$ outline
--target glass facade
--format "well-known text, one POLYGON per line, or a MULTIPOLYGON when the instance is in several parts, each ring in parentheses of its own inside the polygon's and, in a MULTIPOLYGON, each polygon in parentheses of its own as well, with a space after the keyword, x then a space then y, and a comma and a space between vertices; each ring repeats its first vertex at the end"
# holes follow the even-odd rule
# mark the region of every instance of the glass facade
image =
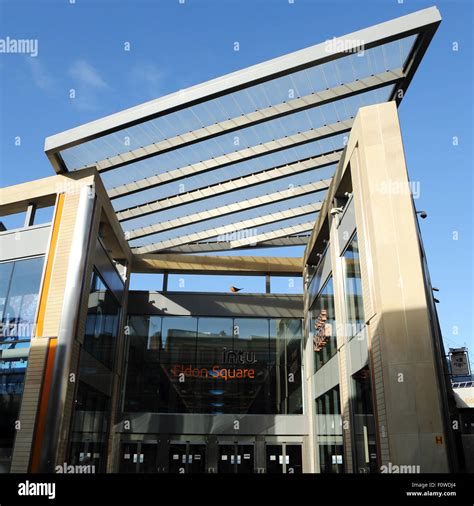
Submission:
POLYGON ((313 342, 315 370, 319 369, 326 363, 336 354, 337 348, 336 323, 335 319, 333 277, 330 276, 312 304, 310 310, 310 319, 311 333, 315 336, 313 342), (322 326, 318 330, 318 325, 322 326))
POLYGON ((34 330, 34 321, 44 260, 43 256, 29 259, 0 263, 0 308, 2 349, 9 349, 30 346, 21 342, 30 340, 34 330))
POLYGON ((0 473, 9 471, 15 434, 15 422, 18 418, 22 396, 30 341, 35 329, 35 318, 44 261, 44 256, 29 259, 0 263, 0 348, 2 355, 0 362, 0 473))
POLYGON ((344 283, 346 311, 346 327, 348 337, 353 337, 363 328, 365 323, 364 316, 364 312, 362 294, 361 277, 359 255, 359 250, 357 234, 356 233, 344 252, 342 257, 343 261, 344 283))
POLYGON ((113 374, 121 308, 113 294, 107 287, 97 271, 94 271, 89 296, 84 341, 81 351, 75 407, 73 417, 73 429, 70 447, 70 462, 74 465, 91 465, 95 467, 95 472, 104 472, 106 468, 107 450, 107 439, 109 430, 111 410, 111 400, 113 384, 113 374))
POLYGON ((353 388, 352 404, 353 426, 355 473, 373 473, 377 472, 377 455, 375 435, 375 424, 372 397, 372 393, 369 368, 365 367, 352 376, 353 388))
POLYGON ((342 426, 339 387, 334 387, 316 399, 316 427, 320 472, 323 473, 344 473, 344 454, 343 449, 342 426))
POLYGON ((183 413, 196 413, 219 414, 223 413, 276 414, 302 414, 301 373, 301 319, 289 319, 202 317, 129 316, 129 340, 126 389, 123 410, 131 412, 183 413))
POLYGON ((112 293, 106 286, 98 273, 94 271, 89 298, 88 309, 83 347, 92 356, 108 369, 112 369, 115 357, 116 343, 120 312, 120 306, 112 293))

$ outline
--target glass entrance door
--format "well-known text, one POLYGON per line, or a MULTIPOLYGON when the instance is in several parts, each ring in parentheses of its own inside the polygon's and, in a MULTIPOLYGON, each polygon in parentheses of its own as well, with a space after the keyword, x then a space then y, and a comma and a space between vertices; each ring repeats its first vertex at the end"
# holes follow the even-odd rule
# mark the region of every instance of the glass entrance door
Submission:
POLYGON ((272 474, 283 474, 283 445, 266 444, 266 472, 272 474))
POLYGON ((188 473, 204 473, 206 464, 206 445, 198 443, 189 443, 188 448, 188 473))
POLYGON ((142 441, 138 458, 138 473, 154 473, 158 472, 157 459, 157 451, 158 447, 157 443, 149 443, 143 442, 142 441))
POLYGON ((154 473, 158 472, 157 460, 158 442, 127 442, 121 444, 121 452, 119 472, 124 473, 154 473))
POLYGON ((103 443, 94 441, 72 441, 70 448, 70 461, 72 465, 89 466, 91 473, 105 472, 105 466, 106 464, 104 456, 105 452, 103 443))
POLYGON ((300 444, 293 444, 285 443, 285 472, 289 474, 302 474, 302 449, 300 444))
POLYGON ((237 473, 245 473, 249 474, 254 472, 254 444, 236 444, 236 459, 237 473))
POLYGON ((301 444, 297 443, 283 443, 281 444, 266 444, 266 472, 274 474, 302 474, 302 455, 301 444))
POLYGON ((120 473, 138 473, 138 464, 137 466, 139 452, 138 447, 139 443, 121 443, 121 452, 119 470, 120 473))
POLYGON ((206 445, 201 443, 193 443, 171 442, 169 446, 169 472, 172 473, 182 474, 195 473, 205 473, 206 457, 206 445))
POLYGON ((218 463, 218 473, 235 473, 235 444, 219 444, 218 463))
POLYGON ((236 443, 231 443, 229 444, 219 444, 218 461, 218 473, 248 473, 254 473, 254 444, 236 443))
POLYGON ((182 474, 186 472, 187 460, 186 443, 170 443, 169 448, 169 473, 175 473, 182 474))

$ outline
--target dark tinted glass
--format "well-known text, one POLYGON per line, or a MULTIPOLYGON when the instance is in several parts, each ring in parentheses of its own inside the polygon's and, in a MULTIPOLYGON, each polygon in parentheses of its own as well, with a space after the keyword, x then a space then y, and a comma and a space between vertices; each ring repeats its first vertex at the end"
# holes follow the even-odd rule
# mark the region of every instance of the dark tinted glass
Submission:
POLYGON ((146 411, 168 413, 249 413, 253 414, 302 413, 301 374, 301 321, 288 319, 275 320, 253 318, 171 317, 162 317, 161 325, 151 316, 129 316, 130 342, 127 360, 127 383, 124 404, 124 411, 146 411))

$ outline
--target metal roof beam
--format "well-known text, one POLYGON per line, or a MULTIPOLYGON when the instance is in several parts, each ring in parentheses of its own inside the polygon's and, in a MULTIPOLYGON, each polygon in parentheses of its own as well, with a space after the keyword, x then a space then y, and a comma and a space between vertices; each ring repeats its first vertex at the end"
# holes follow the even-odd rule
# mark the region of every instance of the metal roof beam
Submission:
POLYGON ((270 204, 322 191, 328 189, 332 179, 326 179, 314 183, 310 183, 271 193, 240 201, 204 211, 182 216, 178 218, 166 221, 162 221, 154 224, 125 232, 125 238, 130 241, 139 238, 209 220, 215 218, 232 214, 270 204))
POLYGON ((111 170, 194 144, 200 142, 279 118, 339 100, 397 83, 406 76, 401 69, 394 69, 360 79, 328 89, 316 92, 309 95, 280 103, 242 115, 189 132, 182 134, 98 161, 94 165, 99 172, 111 170))
POLYGON ((262 233, 250 238, 244 238, 234 241, 230 241, 230 248, 239 248, 252 245, 259 247, 260 243, 265 241, 272 240, 284 237, 290 234, 302 233, 311 231, 315 224, 314 220, 301 224, 283 228, 268 232, 262 233))
MULTIPOLYGON (((310 214, 315 213, 321 208, 322 202, 317 202, 281 211, 225 225, 186 235, 179 236, 174 238, 137 247, 132 247, 132 252, 135 254, 152 253, 157 251, 170 249, 174 247, 211 238, 217 237, 221 235, 231 234, 249 229, 255 229, 259 226, 263 226, 288 219, 310 214)), ((250 244, 252 244, 252 237, 250 237, 250 244)))
POLYGON ((327 125, 270 141, 226 154, 194 164, 168 171, 133 182, 128 183, 108 190, 108 196, 112 199, 150 189, 157 186, 214 170, 220 169, 233 164, 257 158, 266 155, 326 138, 350 131, 355 119, 351 118, 327 125))
POLYGON ((343 149, 329 153, 326 153, 315 157, 268 169, 249 175, 215 184, 204 188, 200 188, 189 192, 149 202, 133 207, 117 211, 117 218, 121 222, 169 209, 199 201, 205 199, 261 184, 271 181, 321 168, 338 163, 343 149))
MULTIPOLYGON (((157 255, 170 253, 177 254, 209 253, 214 252, 226 251, 231 250, 230 241, 221 241, 208 242, 192 243, 169 249, 162 253, 157 252, 157 255)), ((266 248, 283 247, 306 246, 308 240, 311 235, 294 236, 294 237, 289 236, 282 238, 259 243, 258 248, 261 249, 266 248)), ((249 249, 247 248, 233 248, 236 249, 249 249)))
POLYGON ((58 163, 56 157, 57 152, 82 143, 185 108, 301 70, 343 57, 360 49, 368 49, 424 31, 436 29, 441 20, 437 7, 431 7, 330 40, 332 44, 327 41, 247 68, 160 98, 49 137, 45 140, 45 152, 57 171, 67 170, 58 163))

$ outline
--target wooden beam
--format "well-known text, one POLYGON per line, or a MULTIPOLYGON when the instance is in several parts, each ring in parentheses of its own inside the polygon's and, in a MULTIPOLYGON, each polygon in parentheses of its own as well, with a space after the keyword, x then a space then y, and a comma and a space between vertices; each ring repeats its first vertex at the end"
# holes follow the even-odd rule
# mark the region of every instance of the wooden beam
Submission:
POLYGON ((37 208, 47 207, 55 204, 57 193, 68 193, 74 191, 78 191, 82 185, 91 184, 94 180, 95 175, 97 171, 91 167, 82 171, 78 171, 65 175, 56 175, 0 189, 0 215, 4 216, 20 212, 25 211, 30 203, 34 203, 37 208))
POLYGON ((236 256, 221 256, 162 254, 143 254, 141 255, 133 255, 132 272, 137 273, 157 273, 165 271, 171 273, 217 275, 263 275, 270 274, 274 276, 297 276, 302 275, 302 258, 278 257, 236 256))

